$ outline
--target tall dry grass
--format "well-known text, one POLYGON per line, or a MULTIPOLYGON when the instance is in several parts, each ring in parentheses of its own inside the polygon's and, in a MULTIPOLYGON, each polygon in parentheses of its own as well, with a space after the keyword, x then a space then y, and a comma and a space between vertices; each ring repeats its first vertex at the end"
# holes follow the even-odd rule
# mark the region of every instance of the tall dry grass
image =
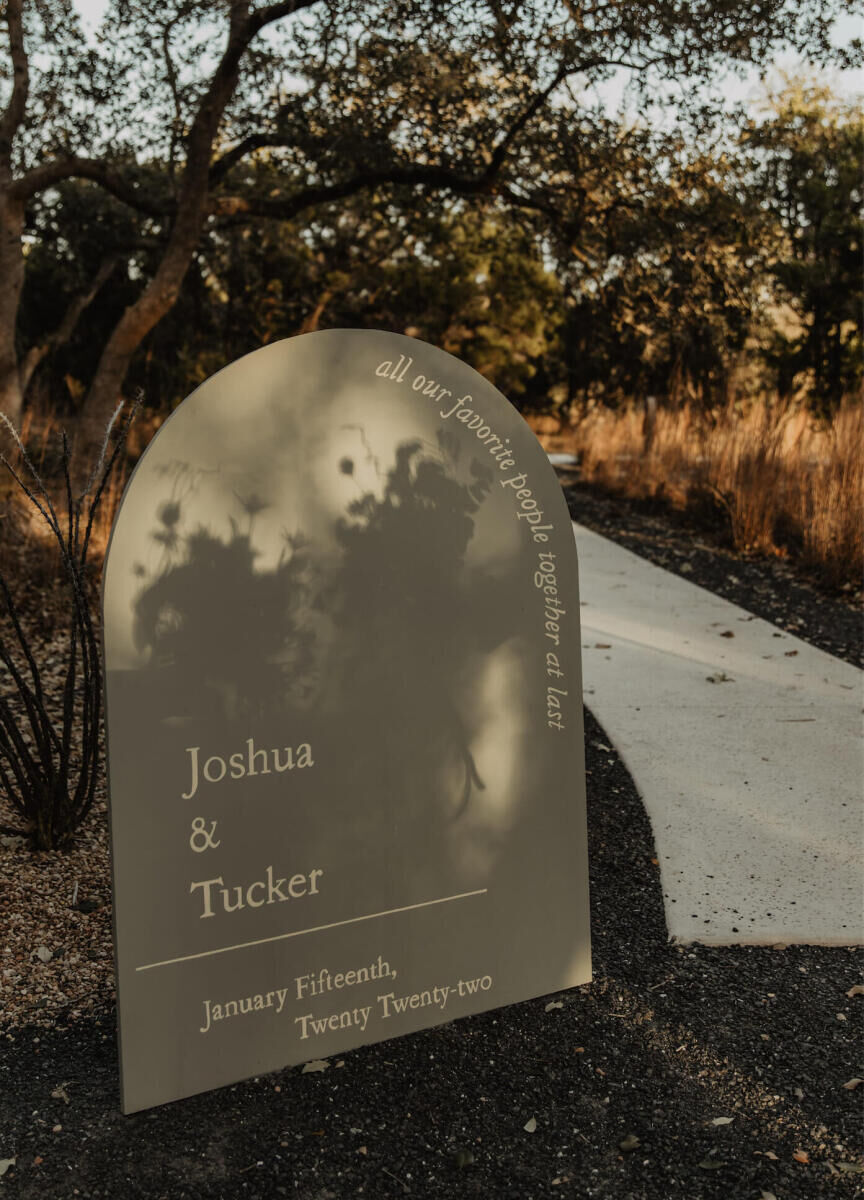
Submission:
MULTIPOLYGON (((546 449, 576 453, 582 478, 617 493, 640 499, 659 499, 702 518, 724 521, 736 550, 795 558, 831 585, 861 587, 864 570, 864 407, 851 401, 840 407, 828 425, 818 423, 802 408, 762 399, 743 411, 731 405, 707 415, 691 404, 675 410, 659 409, 648 438, 644 410, 631 406, 612 411, 598 406, 564 427, 548 416, 530 420, 546 449)), ((35 591, 50 589, 60 567, 50 533, 29 506, 0 483, 0 562, 26 555, 26 574, 35 591)), ((156 428, 138 422, 128 457, 109 483, 93 532, 93 560, 101 561, 131 466, 156 428)), ((25 441, 40 471, 52 476, 59 432, 55 419, 44 415, 30 426, 25 416, 25 441)))
POLYGON ((851 401, 838 409, 829 425, 819 424, 803 409, 762 399, 743 411, 732 405, 708 415, 691 406, 657 412, 652 431, 643 411, 632 406, 619 411, 596 408, 556 434, 537 430, 548 449, 570 450, 578 456, 581 477, 612 491, 636 498, 663 498, 674 507, 704 515, 711 508, 726 523, 736 550, 794 557, 831 585, 860 587, 864 573, 864 407, 851 401))

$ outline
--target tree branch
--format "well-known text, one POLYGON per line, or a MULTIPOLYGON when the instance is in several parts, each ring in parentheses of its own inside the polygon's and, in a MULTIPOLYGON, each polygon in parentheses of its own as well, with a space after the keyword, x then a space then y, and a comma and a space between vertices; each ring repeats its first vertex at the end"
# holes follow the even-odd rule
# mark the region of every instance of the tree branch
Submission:
POLYGON ((562 63, 547 87, 537 94, 497 144, 491 156, 486 174, 491 177, 497 174, 512 144, 528 123, 546 103, 553 91, 570 75, 583 71, 583 67, 573 68, 562 63))
POLYGON ((26 393, 28 386, 37 367, 47 354, 69 340, 81 316, 97 295, 124 256, 118 253, 109 256, 103 260, 89 287, 72 299, 60 323, 52 334, 48 335, 42 342, 30 348, 25 355, 19 370, 21 393, 26 393))
MULTIPOLYGON (((545 104, 555 88, 570 75, 583 70, 583 66, 576 68, 562 64, 547 87, 536 95, 499 142, 492 154, 484 174, 490 180, 498 173, 512 144, 529 122, 545 104)), ((263 132, 250 134, 220 157, 210 168, 209 180, 211 188, 217 186, 236 164, 248 155, 262 148, 287 148, 293 144, 284 134, 263 132)))
POLYGON ((247 24, 250 40, 264 27, 284 17, 289 16, 318 4, 322 0, 280 0, 280 2, 269 5, 251 14, 247 24))
POLYGON ((408 186, 423 186, 450 190, 463 195, 494 194, 494 182, 486 172, 476 177, 464 175, 442 166, 419 165, 367 171, 338 182, 308 186, 293 194, 282 198, 251 196, 232 196, 214 197, 211 201, 211 212, 218 216, 244 215, 290 220, 307 208, 352 196, 365 189, 385 185, 408 186))
POLYGON ((249 135, 226 152, 212 164, 209 174, 209 183, 211 188, 219 184, 235 165, 248 155, 256 150, 267 147, 279 148, 290 145, 283 134, 261 132, 249 135))
POLYGON ((174 201, 155 201, 144 186, 138 187, 100 160, 72 156, 53 160, 29 171, 14 182, 10 189, 11 194, 19 199, 25 200, 64 180, 73 178, 86 179, 98 184, 117 199, 140 212, 153 217, 162 217, 173 214, 174 201))
POLYGON ((231 0, 228 43, 211 78, 210 84, 200 104, 187 141, 187 175, 190 167, 200 167, 201 153, 206 153, 208 160, 225 105, 233 92, 240 60, 257 34, 264 28, 275 21, 319 4, 322 0, 284 0, 251 13, 248 10, 248 0, 231 0))
POLYGON ((561 215, 560 210, 546 199, 521 195, 508 185, 500 185, 495 193, 514 207, 537 212, 552 220, 559 220, 561 215))
POLYGON ((162 47, 166 73, 174 105, 174 116, 171 126, 171 132, 168 165, 168 173, 173 182, 175 171, 175 159, 178 133, 182 126, 182 114, 178 86, 177 74, 171 53, 170 39, 175 23, 181 19, 181 13, 174 20, 167 22, 162 31, 162 47))

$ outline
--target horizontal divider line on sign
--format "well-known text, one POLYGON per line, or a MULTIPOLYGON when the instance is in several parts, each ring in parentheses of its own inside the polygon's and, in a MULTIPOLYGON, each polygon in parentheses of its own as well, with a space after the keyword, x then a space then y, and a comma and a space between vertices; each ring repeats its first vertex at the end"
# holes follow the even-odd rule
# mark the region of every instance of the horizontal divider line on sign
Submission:
POLYGON ((307 929, 280 934, 265 938, 143 965, 135 968, 136 973, 148 970, 233 951, 305 935, 352 924, 486 894, 488 889, 484 888, 473 891, 432 900, 330 923, 307 929))

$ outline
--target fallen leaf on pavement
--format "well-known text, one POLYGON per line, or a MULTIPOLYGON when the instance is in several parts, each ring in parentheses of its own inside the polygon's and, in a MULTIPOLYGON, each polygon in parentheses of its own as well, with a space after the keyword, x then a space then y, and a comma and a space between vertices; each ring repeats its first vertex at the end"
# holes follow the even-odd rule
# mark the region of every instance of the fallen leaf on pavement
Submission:
POLYGON ((10 1167, 14 1166, 16 1163, 16 1158, 0 1159, 0 1177, 6 1174, 10 1167))
POLYGON ((537 1122, 535 1117, 531 1117, 526 1123, 523 1128, 526 1132, 530 1133, 534 1133, 537 1128, 537 1122))
POLYGON ((62 1099, 67 1104, 71 1103, 69 1097, 65 1090, 65 1084, 61 1084, 59 1087, 52 1091, 51 1097, 55 1099, 62 1099))
POLYGON ((549 1012, 556 1009, 563 1009, 563 1002, 559 1001, 553 1001, 548 1003, 545 1007, 545 1011, 549 1012))
POLYGON ((710 1123, 715 1126, 721 1126, 726 1125, 731 1123, 735 1119, 732 1117, 718 1117, 713 1119, 710 1123))
POLYGON ((301 1073, 307 1073, 322 1072, 328 1069, 330 1065, 327 1060, 313 1060, 303 1065, 301 1073))
POLYGON ((843 1089, 852 1091, 864 1082, 864 1079, 858 1077, 854 1077, 842 1085, 843 1089))
POLYGON ((640 1146, 640 1139, 632 1133, 625 1136, 619 1144, 619 1149, 626 1153, 630 1152, 636 1149, 640 1146))
POLYGON ((727 1165, 725 1162, 709 1158, 704 1159, 698 1164, 701 1169, 709 1170, 721 1168, 727 1165))
POLYGON ((839 1170, 845 1173, 855 1173, 864 1174, 864 1164, 856 1163, 838 1162, 836 1165, 839 1170))
POLYGON ((806 1151, 800 1150, 796 1150, 792 1156, 795 1161, 805 1164, 810 1164, 809 1155, 806 1151))
POLYGON ((850 998, 859 995, 864 995, 864 985, 855 985, 847 991, 846 996, 850 998))

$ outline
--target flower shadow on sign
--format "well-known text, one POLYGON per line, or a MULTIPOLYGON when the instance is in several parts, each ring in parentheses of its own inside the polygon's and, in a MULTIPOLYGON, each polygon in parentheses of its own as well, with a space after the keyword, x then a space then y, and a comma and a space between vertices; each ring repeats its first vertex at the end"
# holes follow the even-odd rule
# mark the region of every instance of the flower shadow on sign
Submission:
POLYGON ((477 604, 484 582, 478 572, 465 571, 466 553, 475 531, 474 516, 488 495, 492 473, 475 463, 472 484, 460 483, 448 469, 446 460, 427 457, 420 442, 410 440, 399 447, 380 498, 368 493, 352 503, 335 530, 344 555, 337 576, 339 651, 336 663, 346 716, 355 732, 355 754, 368 759, 364 748, 389 741, 386 771, 401 763, 400 791, 412 793, 424 778, 436 780, 440 790, 442 770, 459 779, 454 816, 468 804, 473 789, 483 787, 470 747, 470 730, 458 707, 459 682, 467 656, 478 647, 477 604))
POLYGON ((202 526, 184 538, 184 559, 170 565, 140 592, 135 602, 134 635, 137 648, 147 650, 150 668, 172 678, 170 701, 179 716, 198 720, 252 718, 282 711, 301 697, 310 667, 299 620, 306 560, 298 546, 271 570, 256 570, 257 553, 249 536, 232 523, 232 534, 225 540, 202 526))
MULTIPOLYGON (((487 465, 472 460, 460 465, 456 440, 442 432, 436 448, 413 439, 399 444, 375 491, 360 491, 335 521, 328 547, 287 535, 277 563, 265 566, 255 543, 254 518, 267 504, 258 497, 224 537, 202 526, 183 535, 182 499, 160 503, 154 539, 165 548, 158 575, 141 586, 134 604, 134 637, 148 664, 139 672, 143 717, 152 725, 168 720, 202 745, 282 744, 296 738, 314 744, 316 794, 325 802, 329 852, 350 859, 361 846, 367 875, 404 901, 404 876, 391 870, 393 856, 410 854, 419 864, 412 883, 418 890, 461 885, 459 858, 453 851, 453 831, 485 787, 472 744, 478 724, 491 721, 489 691, 479 698, 473 677, 517 630, 516 606, 508 596, 519 565, 504 555, 491 571, 470 562, 478 512, 489 497, 493 476, 487 465)), ((292 816, 297 837, 321 823, 323 810, 315 817, 292 816)), ((344 456, 334 467, 339 476, 354 477, 344 456)), ((494 842, 505 832, 490 826, 482 834, 494 842)), ((499 695, 495 708, 521 702, 499 695)))

